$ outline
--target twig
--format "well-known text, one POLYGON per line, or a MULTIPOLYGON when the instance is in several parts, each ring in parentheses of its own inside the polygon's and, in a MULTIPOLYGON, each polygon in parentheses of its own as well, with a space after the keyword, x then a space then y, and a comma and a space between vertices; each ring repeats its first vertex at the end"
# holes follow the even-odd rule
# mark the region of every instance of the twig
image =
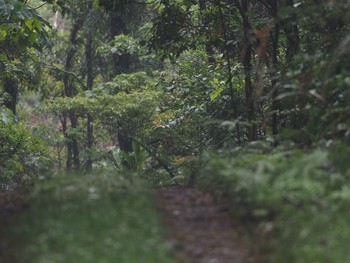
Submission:
POLYGON ((44 3, 40 5, 32 9, 36 10, 39 9, 47 4, 48 3, 44 3))
POLYGON ((138 140, 134 138, 132 138, 132 139, 143 147, 151 156, 155 158, 160 165, 167 171, 171 178, 174 178, 175 176, 175 174, 173 172, 165 162, 157 156, 156 157, 156 153, 155 153, 144 144, 138 140))
POLYGON ((52 68, 56 70, 70 75, 74 77, 82 87, 86 90, 86 86, 74 72, 68 71, 58 67, 59 66, 56 66, 51 63, 51 64, 46 63, 42 63, 46 66, 52 68))

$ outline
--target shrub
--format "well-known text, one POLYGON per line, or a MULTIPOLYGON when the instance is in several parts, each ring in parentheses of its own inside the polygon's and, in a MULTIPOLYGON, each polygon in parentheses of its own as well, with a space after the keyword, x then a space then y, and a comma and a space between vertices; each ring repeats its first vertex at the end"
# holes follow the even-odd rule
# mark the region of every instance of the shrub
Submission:
POLYGON ((39 138, 32 135, 29 129, 20 123, 16 123, 14 116, 12 116, 10 112, 4 109, 0 109, 0 177, 0 183, 17 181, 25 175, 33 174, 34 171, 48 167, 49 160, 46 157, 44 143, 39 138))
POLYGON ((325 262, 349 262, 350 254, 346 246, 350 241, 350 226, 346 223, 350 218, 347 209, 350 204, 349 169, 337 166, 337 161, 344 151, 344 147, 336 147, 331 151, 319 148, 310 150, 278 149, 268 151, 250 147, 236 151, 233 155, 209 155, 208 162, 198 179, 198 183, 201 187, 212 190, 217 197, 228 200, 233 216, 245 222, 253 223, 254 235, 258 234, 264 241, 260 243, 266 252, 266 243, 272 253, 268 253, 266 262, 325 262), (335 160, 334 156, 338 156, 335 160))

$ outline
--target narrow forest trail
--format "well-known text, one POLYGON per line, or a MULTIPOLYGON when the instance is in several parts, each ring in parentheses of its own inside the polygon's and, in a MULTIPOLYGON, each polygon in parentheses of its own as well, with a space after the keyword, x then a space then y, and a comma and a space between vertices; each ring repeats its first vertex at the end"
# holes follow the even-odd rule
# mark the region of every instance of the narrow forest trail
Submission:
MULTIPOLYGON (((175 250, 177 263, 241 263, 246 262, 250 255, 247 242, 242 239, 239 233, 242 228, 239 224, 235 224, 230 217, 227 208, 223 205, 216 203, 213 199, 211 195, 191 188, 177 187, 170 187, 166 188, 159 188, 154 190, 154 200, 162 216, 162 222, 168 230, 167 240, 175 250)), ((10 237, 4 234, 7 227, 15 227, 17 215, 24 211, 27 211, 27 195, 13 191, 0 192, 0 263, 24 262, 16 259, 17 251, 18 236, 8 239, 10 237)), ((138 262, 140 261, 127 261, 119 261, 121 262, 138 262)), ((154 261, 154 263, 159 263, 164 261, 154 261)), ((83 261, 77 261, 77 263, 83 263, 83 261)))
POLYGON ((4 234, 4 230, 11 226, 11 225, 16 219, 19 214, 25 209, 26 205, 26 195, 23 191, 5 190, 0 190, 0 263, 14 263, 15 261, 14 256, 17 252, 16 248, 11 240, 9 240, 7 235, 4 234))
POLYGON ((240 238, 237 230, 240 226, 235 226, 229 216, 227 209, 223 206, 214 202, 210 194, 203 193, 195 189, 178 187, 171 187, 167 188, 160 188, 155 190, 155 200, 158 205, 163 217, 164 223, 169 228, 169 242, 176 248, 178 263, 242 263, 249 255, 247 247, 240 238))

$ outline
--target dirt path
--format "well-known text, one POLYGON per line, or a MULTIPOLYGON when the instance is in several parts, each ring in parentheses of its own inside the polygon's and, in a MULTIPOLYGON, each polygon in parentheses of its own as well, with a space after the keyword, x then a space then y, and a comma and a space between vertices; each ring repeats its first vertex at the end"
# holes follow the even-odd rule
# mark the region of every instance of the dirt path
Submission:
POLYGON ((8 237, 6 231, 9 226, 15 221, 20 212, 24 210, 26 206, 25 200, 27 196, 23 192, 19 191, 5 190, 0 189, 0 262, 9 263, 15 263, 15 256, 17 252, 15 245, 16 243, 8 237))
POLYGON ((156 201, 163 215, 166 226, 170 229, 170 233, 169 242, 176 248, 178 261, 180 263, 241 263, 248 257, 248 251, 244 244, 240 239, 235 227, 229 217, 227 209, 215 203, 210 195, 192 189, 176 187, 162 188, 155 190, 156 201))
MULTIPOLYGON (((248 250, 244 243, 240 238, 237 230, 240 226, 235 226, 230 219, 226 208, 214 202, 213 198, 209 195, 193 189, 177 187, 172 187, 168 188, 162 188, 155 190, 155 198, 160 210, 162 211, 164 222, 170 231, 168 241, 176 249, 177 263, 243 263, 248 257, 248 250)), ((0 262, 5 259, 5 262, 15 262, 13 257, 16 253, 16 249, 12 242, 5 237, 3 230, 14 221, 17 213, 25 208, 25 196, 16 192, 4 191, 0 192, 0 254, 6 253, 0 257, 0 262)))

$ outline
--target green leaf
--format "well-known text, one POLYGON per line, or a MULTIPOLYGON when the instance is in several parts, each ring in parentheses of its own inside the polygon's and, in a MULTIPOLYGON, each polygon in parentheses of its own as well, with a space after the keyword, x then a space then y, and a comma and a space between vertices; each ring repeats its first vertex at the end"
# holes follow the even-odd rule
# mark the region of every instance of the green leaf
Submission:
POLYGON ((16 119, 14 114, 9 109, 2 107, 0 109, 0 122, 2 122, 6 124, 15 123, 15 119, 16 119))
POLYGON ((4 4, 4 5, 0 7, 0 15, 6 15, 10 14, 13 9, 14 11, 14 6, 10 4, 4 4))
POLYGON ((4 54, 0 54, 0 61, 4 62, 8 62, 9 61, 8 57, 4 54))
POLYGON ((0 41, 1 41, 5 40, 8 34, 6 30, 1 30, 0 33, 0 41))
POLYGON ((26 27, 30 30, 33 30, 33 20, 29 19, 31 20, 26 20, 25 23, 26 27))

